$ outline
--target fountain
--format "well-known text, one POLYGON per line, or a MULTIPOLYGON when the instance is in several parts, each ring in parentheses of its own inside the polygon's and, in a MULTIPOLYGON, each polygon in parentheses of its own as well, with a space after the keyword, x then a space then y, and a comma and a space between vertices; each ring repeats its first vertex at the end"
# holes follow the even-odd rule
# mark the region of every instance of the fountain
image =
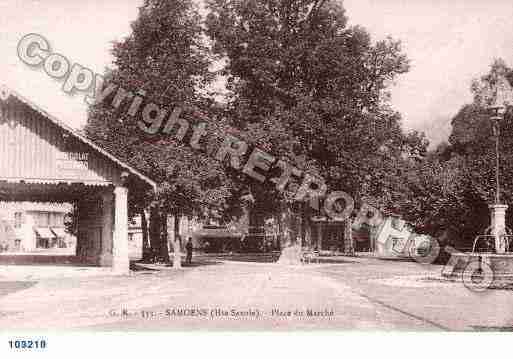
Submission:
POLYGON ((495 175, 496 185, 495 201, 490 206, 490 225, 483 235, 478 235, 474 241, 471 253, 452 253, 450 263, 451 271, 442 273, 444 276, 453 278, 462 276, 473 281, 475 277, 482 281, 484 276, 489 283, 513 280, 513 253, 510 246, 513 242, 513 237, 507 227, 505 218, 508 205, 501 202, 500 196, 499 167, 499 143, 500 123, 503 119, 507 109, 513 102, 513 89, 503 73, 497 75, 497 83, 490 93, 492 106, 488 106, 493 113, 491 117, 495 137, 496 167, 495 175))

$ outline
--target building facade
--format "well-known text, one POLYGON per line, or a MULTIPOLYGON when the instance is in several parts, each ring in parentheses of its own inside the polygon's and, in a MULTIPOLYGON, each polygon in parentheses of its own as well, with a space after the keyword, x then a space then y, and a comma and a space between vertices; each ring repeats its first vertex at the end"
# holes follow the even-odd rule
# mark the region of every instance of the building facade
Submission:
MULTIPOLYGON (((76 207, 77 231, 76 257, 83 263, 112 267, 115 273, 129 273, 128 232, 128 197, 131 191, 146 191, 155 189, 156 184, 151 180, 130 166, 116 158, 27 99, 5 87, 0 87, 0 202, 71 203, 76 207)), ((39 235, 42 237, 51 235, 43 230, 39 235)))
POLYGON ((59 249, 63 252, 74 252, 76 245, 76 237, 66 231, 65 220, 72 209, 72 205, 67 203, 48 203, 26 202, 0 202, 0 220, 2 224, 0 231, 0 252, 7 252, 11 253, 15 252, 26 253, 35 252, 47 249, 59 249))

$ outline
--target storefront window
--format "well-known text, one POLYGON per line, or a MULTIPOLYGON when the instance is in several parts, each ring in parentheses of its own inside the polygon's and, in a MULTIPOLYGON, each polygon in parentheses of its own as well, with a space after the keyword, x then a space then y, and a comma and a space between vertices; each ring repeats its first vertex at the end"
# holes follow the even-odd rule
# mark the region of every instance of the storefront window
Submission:
POLYGON ((23 213, 21 212, 15 212, 14 217, 15 222, 14 225, 15 228, 21 228, 21 227, 23 223, 23 213))

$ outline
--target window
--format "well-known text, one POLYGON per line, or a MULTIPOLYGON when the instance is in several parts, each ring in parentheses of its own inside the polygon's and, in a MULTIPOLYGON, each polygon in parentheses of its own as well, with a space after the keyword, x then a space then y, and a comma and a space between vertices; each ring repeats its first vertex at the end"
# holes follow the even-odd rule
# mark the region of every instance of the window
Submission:
POLYGON ((400 218, 398 217, 393 217, 392 222, 392 228, 393 228, 398 231, 402 232, 404 227, 405 227, 406 222, 400 218))
POLYGON ((51 227, 55 227, 62 226, 64 222, 63 219, 63 214, 58 212, 50 212, 52 213, 48 213, 48 225, 51 227))
POLYGON ((128 239, 131 243, 134 239, 134 233, 128 233, 128 239))
POLYGON ((21 227, 23 223, 23 213, 21 212, 15 212, 14 217, 15 222, 14 225, 15 228, 21 228, 21 227))
POLYGON ((50 213, 46 212, 34 212, 34 218, 35 226, 40 227, 49 227, 50 223, 50 213))

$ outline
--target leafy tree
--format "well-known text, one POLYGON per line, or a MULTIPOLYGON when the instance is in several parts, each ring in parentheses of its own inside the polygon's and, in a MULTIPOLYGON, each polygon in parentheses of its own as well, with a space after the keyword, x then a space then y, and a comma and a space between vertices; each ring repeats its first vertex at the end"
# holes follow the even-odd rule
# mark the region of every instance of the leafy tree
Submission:
MULTIPOLYGON (((449 141, 451 154, 464 162, 464 170, 468 179, 470 188, 474 194, 473 200, 462 204, 467 207, 469 212, 477 213, 482 219, 476 223, 480 226, 470 226, 474 235, 482 233, 489 224, 488 204, 493 203, 495 194, 495 165, 496 161, 495 140, 498 134, 500 144, 499 151, 501 159, 500 163, 501 193, 501 202, 510 204, 513 197, 513 182, 509 180, 513 170, 511 163, 513 156, 513 142, 509 135, 513 129, 513 118, 510 106, 507 110, 503 119, 499 125, 500 131, 496 133, 492 121, 489 106, 494 99, 493 89, 502 78, 506 78, 511 86, 513 82, 513 72, 503 60, 496 60, 492 65, 489 72, 472 83, 471 90, 474 96, 473 103, 464 106, 452 120, 452 131, 449 141)), ((508 210, 507 219, 507 224, 510 228, 513 224, 513 217, 508 210)))
MULTIPOLYGON (((452 131, 448 143, 440 144, 438 148, 427 155, 425 159, 409 169, 405 190, 406 196, 398 203, 405 217, 416 225, 418 231, 437 236, 445 235, 450 244, 469 249, 476 235, 483 233, 490 223, 488 205, 494 202, 495 188, 495 135, 490 112, 488 107, 493 99, 491 91, 500 77, 505 76, 511 83, 513 72, 502 60, 493 62, 489 73, 474 81, 471 87, 474 98, 473 103, 464 105, 452 120, 452 131)), ((509 180, 513 170, 510 160, 513 154, 513 142, 508 135, 513 129, 512 115, 509 109, 500 125, 501 187, 501 202, 511 203, 513 191, 513 182, 509 180)), ((510 228, 513 223, 513 217, 509 211, 507 217, 507 223, 510 228)))
MULTIPOLYGON (((190 140, 190 133, 181 141, 170 135, 148 134, 140 129, 138 123, 143 120, 140 110, 133 117, 128 112, 131 101, 124 101, 117 107, 112 106, 116 91, 107 99, 91 107, 86 128, 87 136, 117 156, 148 175, 160 184, 155 198, 144 194, 133 199, 131 208, 144 216, 144 210, 149 202, 152 208, 150 212, 150 236, 154 259, 169 261, 167 238, 167 214, 173 214, 177 221, 181 215, 202 214, 207 206, 220 206, 229 195, 221 166, 197 152, 193 152, 186 143, 190 140)), ((208 68, 210 63, 202 37, 201 18, 192 0, 171 1, 145 0, 137 19, 132 25, 131 34, 125 39, 113 44, 114 67, 106 72, 106 83, 114 83, 135 94, 141 90, 145 92, 145 101, 141 109, 148 103, 154 103, 171 112, 177 105, 185 109, 209 106, 200 91, 210 79, 208 68)), ((183 116, 188 116, 194 126, 198 121, 189 110, 185 110, 183 116)))
MULTIPOLYGON (((339 2, 324 0, 208 0, 207 32, 212 42, 212 51, 226 64, 219 73, 226 77, 228 91, 226 113, 232 124, 242 132, 250 143, 264 149, 306 171, 323 176, 332 190, 343 190, 357 198, 376 196, 388 204, 394 198, 388 198, 388 190, 393 186, 394 164, 401 161, 415 147, 422 156, 426 149, 426 141, 416 134, 405 136, 401 129, 399 114, 390 109, 388 87, 395 78, 408 70, 408 61, 401 51, 399 42, 389 39, 373 43, 368 33, 361 27, 348 27, 345 12, 339 2)), ((288 197, 273 193, 273 183, 267 183, 257 189, 248 182, 255 197, 255 208, 280 211, 280 204, 288 197)))

